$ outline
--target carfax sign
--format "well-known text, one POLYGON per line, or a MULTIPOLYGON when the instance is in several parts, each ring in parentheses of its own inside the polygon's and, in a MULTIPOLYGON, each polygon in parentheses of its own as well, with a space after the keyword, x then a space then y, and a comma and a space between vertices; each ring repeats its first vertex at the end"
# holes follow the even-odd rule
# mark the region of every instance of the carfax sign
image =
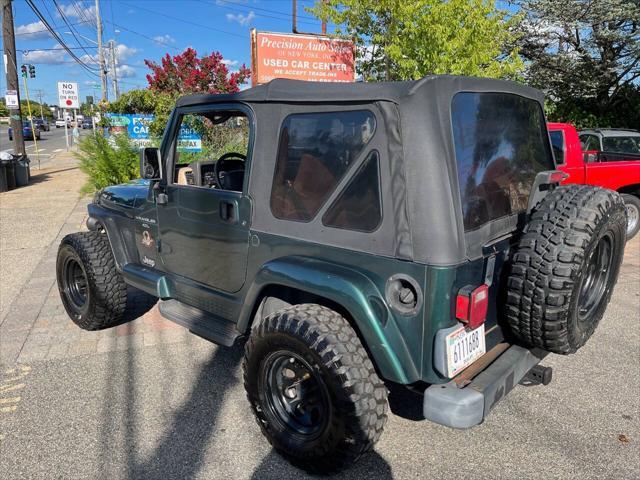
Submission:
MULTIPOLYGON (((154 118, 154 115, 148 114, 121 114, 107 113, 106 116, 109 121, 109 133, 114 134, 126 132, 133 142, 138 148, 151 147, 153 143, 149 133, 149 127, 154 118)), ((178 139, 178 148, 182 151, 187 151, 196 152, 201 151, 201 138, 194 130, 184 127, 182 127, 178 139)))

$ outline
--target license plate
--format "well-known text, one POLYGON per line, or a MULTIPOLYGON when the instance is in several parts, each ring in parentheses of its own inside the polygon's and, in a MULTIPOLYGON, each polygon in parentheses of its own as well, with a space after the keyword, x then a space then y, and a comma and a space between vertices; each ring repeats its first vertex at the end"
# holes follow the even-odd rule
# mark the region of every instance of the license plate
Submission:
POLYGON ((486 353, 485 336, 484 324, 474 330, 467 330, 463 327, 447 335, 446 340, 448 377, 452 378, 470 365, 486 353))

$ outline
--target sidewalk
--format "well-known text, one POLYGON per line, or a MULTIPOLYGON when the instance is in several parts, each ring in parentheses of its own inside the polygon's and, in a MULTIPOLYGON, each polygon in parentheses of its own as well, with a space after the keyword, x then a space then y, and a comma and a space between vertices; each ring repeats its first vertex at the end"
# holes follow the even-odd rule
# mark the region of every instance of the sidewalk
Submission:
MULTIPOLYGON (((75 326, 68 317, 60 301, 55 278, 55 263, 59 243, 66 234, 85 229, 86 207, 91 198, 78 193, 85 180, 84 174, 77 168, 77 162, 71 154, 63 153, 55 158, 52 165, 39 171, 34 169, 31 183, 26 187, 0 194, 0 364, 8 365, 27 362, 138 347, 160 343, 169 343, 182 340, 187 331, 162 319, 156 309, 137 321, 99 332, 86 332, 75 326)), ((129 294, 128 315, 132 318, 149 309, 152 298, 133 290, 129 294)))

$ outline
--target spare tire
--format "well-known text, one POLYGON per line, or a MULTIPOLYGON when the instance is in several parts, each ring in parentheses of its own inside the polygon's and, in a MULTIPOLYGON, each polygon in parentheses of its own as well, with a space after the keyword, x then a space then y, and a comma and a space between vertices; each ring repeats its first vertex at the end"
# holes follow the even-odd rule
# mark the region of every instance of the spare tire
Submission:
POLYGON ((603 315, 617 279, 625 245, 627 220, 624 202, 619 194, 613 191, 591 186, 572 185, 554 188, 534 210, 513 255, 507 284, 506 319, 511 332, 517 341, 555 353, 568 354, 576 352, 590 338, 603 315))

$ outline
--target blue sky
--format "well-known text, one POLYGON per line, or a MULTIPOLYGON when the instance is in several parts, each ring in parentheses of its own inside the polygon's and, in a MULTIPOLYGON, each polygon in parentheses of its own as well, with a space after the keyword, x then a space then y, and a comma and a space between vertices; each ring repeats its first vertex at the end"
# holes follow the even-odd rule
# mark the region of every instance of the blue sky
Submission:
MULTIPOLYGON (((174 55, 189 47, 195 48, 199 54, 220 51, 232 70, 244 63, 250 67, 250 28, 264 31, 291 32, 291 0, 100 0, 104 43, 112 39, 116 42, 120 91, 147 87, 146 76, 149 70, 144 64, 145 59, 157 61, 166 53, 174 55)), ((43 100, 50 104, 57 104, 57 81, 78 81, 82 100, 88 95, 100 96, 99 77, 88 72, 76 63, 47 31, 25 0, 14 0, 14 20, 19 64, 30 63, 36 65, 37 79, 29 79, 29 88, 32 95, 40 89, 43 93, 43 100)), ((95 0, 33 0, 37 8, 72 51, 90 67, 97 70, 96 45, 95 0)), ((304 7, 312 5, 314 0, 298 0, 298 29, 302 31, 320 32, 320 22, 304 11, 304 7)), ((0 77, 0 92, 5 93, 6 79, 3 71, 0 77)), ((114 99, 109 81, 109 98, 114 99)), ((498 5, 505 8, 505 1, 497 1, 498 5)))
MULTIPOLYGON (((118 52, 120 91, 146 87, 147 68, 144 64, 145 58, 157 61, 166 53, 174 55, 190 46, 196 49, 199 54, 220 51, 229 64, 231 70, 243 63, 250 65, 250 29, 255 27, 259 30, 291 32, 291 0, 100 0, 104 42, 115 40, 118 52)), ((32 95, 38 89, 44 92, 43 100, 51 104, 57 103, 57 81, 78 81, 82 100, 88 95, 100 96, 99 77, 89 74, 67 54, 45 29, 34 12, 24 0, 14 0, 14 20, 19 63, 33 63, 36 67, 37 79, 29 79, 29 88, 32 95)), ((62 15, 53 0, 34 0, 35 5, 74 53, 91 67, 97 68, 94 57, 98 49, 89 39, 96 41, 95 16, 95 0, 56 0, 62 15), (65 19, 71 24, 71 28, 65 24, 65 19), (66 33, 73 30, 76 36, 66 33)), ((320 32, 320 24, 301 8, 313 4, 312 0, 299 0, 299 30, 320 32)), ((0 91, 4 93, 6 81, 4 71, 0 79, 0 91)))

